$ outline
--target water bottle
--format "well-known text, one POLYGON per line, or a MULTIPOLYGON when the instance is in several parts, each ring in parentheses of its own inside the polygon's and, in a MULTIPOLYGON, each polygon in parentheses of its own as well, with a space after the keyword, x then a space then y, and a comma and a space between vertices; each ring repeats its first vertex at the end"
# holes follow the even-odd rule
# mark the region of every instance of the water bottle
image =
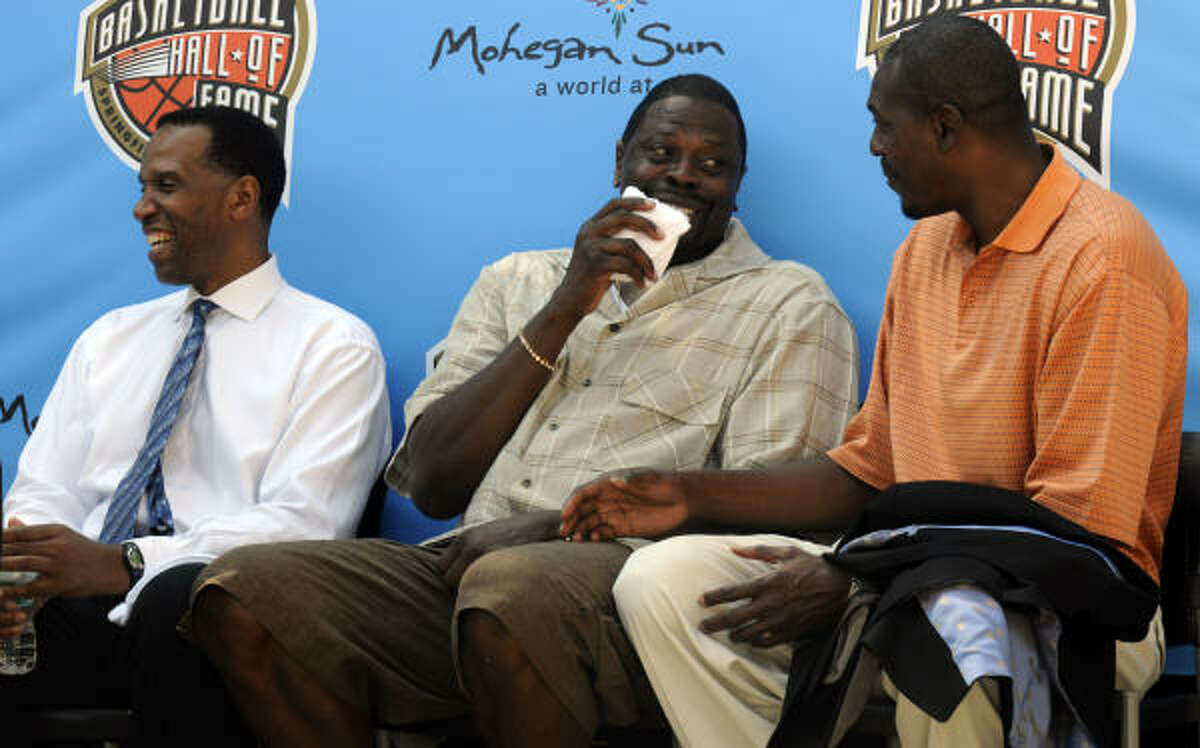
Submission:
MULTIPOLYGON (((36 664, 36 633, 33 617, 34 598, 23 598, 16 601, 19 607, 26 612, 28 617, 24 631, 12 638, 0 638, 0 675, 23 675, 33 670, 36 664)), ((0 571, 0 587, 24 586, 36 580, 38 572, 26 571, 0 571)))

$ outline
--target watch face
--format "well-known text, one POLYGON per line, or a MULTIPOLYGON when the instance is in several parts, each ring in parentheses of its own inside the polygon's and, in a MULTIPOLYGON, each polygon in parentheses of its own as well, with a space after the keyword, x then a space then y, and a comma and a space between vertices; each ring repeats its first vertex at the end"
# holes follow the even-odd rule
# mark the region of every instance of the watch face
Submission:
POLYGON ((135 578, 141 575, 144 569, 144 560, 139 547, 133 541, 125 541, 122 545, 126 564, 130 572, 135 578))

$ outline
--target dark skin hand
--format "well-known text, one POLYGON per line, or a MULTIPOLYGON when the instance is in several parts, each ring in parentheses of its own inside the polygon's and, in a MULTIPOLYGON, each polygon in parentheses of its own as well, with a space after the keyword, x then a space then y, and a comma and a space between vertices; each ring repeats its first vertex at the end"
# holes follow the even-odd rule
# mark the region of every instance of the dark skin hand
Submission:
MULTIPOLYGON (((525 416, 526 411, 548 380, 551 373, 537 363, 515 339, 484 369, 429 407, 414 424, 407 445, 412 469, 412 497, 423 513, 443 519, 461 513, 499 452, 525 416)), ((525 338, 539 355, 553 362, 577 324, 598 306, 615 273, 624 273, 640 284, 656 279, 651 261, 632 239, 612 237, 625 228, 659 239, 662 232, 640 212, 652 209, 655 202, 638 198, 614 198, 580 227, 566 275, 545 306, 524 327, 525 338)))
MULTIPOLYGON (((575 490, 562 511, 560 534, 575 540, 603 540, 627 536, 655 538, 701 523, 734 530, 763 529, 795 534, 841 529, 876 490, 851 475, 826 456, 763 470, 670 472, 645 470, 607 474, 575 490)), ((777 568, 750 580, 705 592, 698 604, 706 607, 742 601, 703 620, 700 628, 709 634, 728 630, 731 640, 764 647, 794 640, 829 626, 845 607, 850 579, 822 559, 789 546, 755 546, 733 549, 739 556, 766 561, 777 568)))
POLYGON ((97 543, 62 525, 25 525, 12 519, 3 533, 3 555, 0 559, 0 568, 9 571, 37 571, 39 578, 28 585, 0 589, 0 637, 10 638, 20 633, 26 622, 26 614, 19 610, 15 600, 33 596, 41 604, 54 597, 80 597, 123 594, 128 591, 130 579, 124 565, 120 546, 97 543))
POLYGON ((682 527, 689 518, 689 511, 680 474, 650 469, 632 470, 606 474, 576 489, 561 512, 560 534, 577 541, 600 541, 623 537, 659 538, 682 527))
POLYGON ((578 321, 595 310, 611 282, 611 276, 616 273, 624 273, 640 286, 657 279, 651 260, 631 238, 614 238, 615 234, 624 229, 630 229, 656 240, 662 238, 661 230, 641 213, 654 209, 655 201, 641 198, 614 198, 580 227, 565 276, 550 303, 557 304, 578 321))
POLYGON ((505 548, 555 539, 559 518, 558 511, 549 510, 525 513, 473 527, 459 534, 439 563, 445 580, 452 587, 456 588, 470 565, 487 553, 505 548))
POLYGON ((741 605, 731 606, 701 621, 700 630, 710 634, 728 630, 731 641, 763 647, 794 641, 830 626, 845 607, 850 581, 848 577, 821 558, 793 547, 759 545, 733 548, 733 552, 741 557, 760 560, 776 565, 778 569, 745 582, 710 590, 702 595, 699 604, 704 607, 744 601, 741 605))
POLYGON ((694 525, 740 531, 769 531, 802 536, 821 531, 841 531, 876 491, 822 454, 808 459, 758 470, 709 470, 676 472, 647 469, 611 472, 575 490, 562 510, 560 535, 577 540, 603 540, 626 536, 654 538, 694 525))
MULTIPOLYGON (((728 629, 731 640, 766 647, 793 640, 830 625, 845 606, 850 579, 820 558, 791 546, 761 546, 735 547, 733 553, 777 565, 778 569, 741 583, 707 591, 698 602, 703 608, 745 600, 743 605, 731 606, 702 621, 701 630, 711 634, 728 629)), ((607 540, 623 536, 658 537, 682 528, 690 519, 680 474, 641 469, 632 473, 606 475, 578 489, 562 512, 563 526, 577 529, 566 536, 576 540, 607 540), (596 499, 605 508, 594 514, 586 532, 575 524, 580 505, 596 499)))

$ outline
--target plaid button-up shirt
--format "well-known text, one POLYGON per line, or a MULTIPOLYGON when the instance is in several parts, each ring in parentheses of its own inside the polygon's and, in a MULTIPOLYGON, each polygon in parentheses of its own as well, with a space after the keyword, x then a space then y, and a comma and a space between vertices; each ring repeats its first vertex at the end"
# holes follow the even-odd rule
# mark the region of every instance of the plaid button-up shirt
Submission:
MULTIPOLYGON (((757 467, 819 453, 837 444, 857 402, 857 342, 852 325, 823 280, 814 270, 794 262, 770 260, 735 219, 731 221, 725 240, 707 259, 671 268, 627 308, 611 292, 572 332, 559 356, 554 373, 484 477, 464 514, 462 528, 524 512, 561 508, 575 488, 609 470, 644 467, 672 470, 757 467)), ((571 250, 515 253, 484 269, 460 307, 437 368, 421 383, 405 405, 406 427, 410 427, 426 408, 488 365, 547 301, 564 276, 571 250)), ((387 470, 388 483, 404 494, 408 487, 408 456, 402 443, 387 470)))

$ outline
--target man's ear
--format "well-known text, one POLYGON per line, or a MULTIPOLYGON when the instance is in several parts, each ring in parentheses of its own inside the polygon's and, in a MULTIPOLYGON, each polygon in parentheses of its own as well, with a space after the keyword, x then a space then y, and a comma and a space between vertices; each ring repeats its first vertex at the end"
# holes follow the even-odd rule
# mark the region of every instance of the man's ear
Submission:
POLYGON ((613 186, 619 188, 621 184, 621 178, 623 163, 623 142, 618 139, 615 149, 615 166, 613 178, 613 186))
POLYGON ((740 167, 740 172, 738 176, 734 187, 733 208, 732 207, 733 212, 737 212, 738 208, 737 201, 737 195, 740 191, 741 184, 748 171, 748 167, 743 163, 740 167))
POLYGON ((938 106, 930 116, 939 152, 946 153, 953 149, 959 143, 965 122, 961 110, 953 104, 946 103, 938 106))
POLYGON ((257 179, 251 175, 243 175, 234 181, 227 190, 227 205, 230 217, 234 220, 239 221, 244 220, 257 214, 261 193, 261 189, 257 179))

